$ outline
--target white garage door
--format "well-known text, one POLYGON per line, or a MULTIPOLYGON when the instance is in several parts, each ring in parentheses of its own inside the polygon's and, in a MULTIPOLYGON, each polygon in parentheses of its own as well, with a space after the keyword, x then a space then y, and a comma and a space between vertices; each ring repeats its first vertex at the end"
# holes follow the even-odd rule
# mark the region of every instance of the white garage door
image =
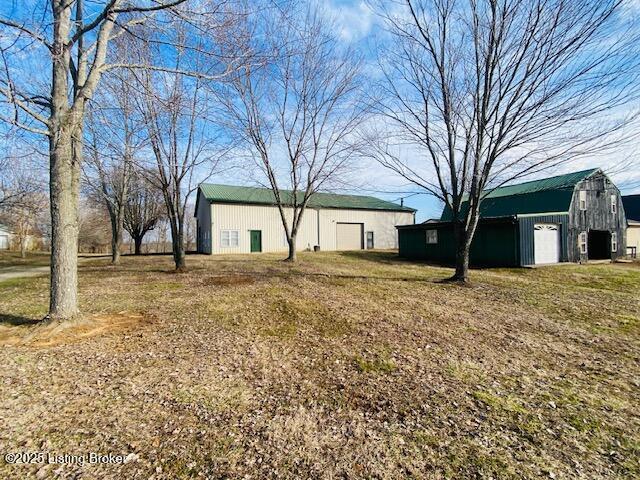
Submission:
POLYGON ((8 236, 6 235, 0 235, 0 250, 3 250, 8 249, 8 236))
POLYGON ((555 224, 534 224, 534 242, 535 264, 543 264, 558 263, 560 260, 560 232, 559 225, 555 224))
POLYGON ((357 223, 336 223, 337 231, 337 250, 357 250, 362 249, 362 238, 363 224, 357 223))

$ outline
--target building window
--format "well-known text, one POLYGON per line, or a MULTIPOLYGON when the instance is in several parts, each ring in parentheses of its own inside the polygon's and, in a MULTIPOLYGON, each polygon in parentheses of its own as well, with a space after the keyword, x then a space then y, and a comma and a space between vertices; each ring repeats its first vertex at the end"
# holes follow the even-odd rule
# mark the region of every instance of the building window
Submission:
POLYGON ((611 213, 616 214, 617 212, 617 196, 615 195, 611 195, 610 199, 611 209, 611 213))
POLYGON ((584 189, 579 192, 579 206, 580 210, 586 210, 587 208, 587 193, 584 189))
POLYGON ((618 250, 617 232, 612 232, 611 235, 611 251, 613 252, 617 252, 618 250))
POLYGON ((239 234, 238 230, 221 230, 221 247, 224 248, 238 247, 239 243, 239 234))
POLYGON ((437 230, 426 230, 426 243, 429 244, 436 244, 438 243, 438 239, 437 230))
POLYGON ((579 235, 579 240, 578 238, 580 253, 582 254, 586 254, 587 252, 587 245, 588 239, 587 232, 581 232, 579 235))
POLYGON ((373 249, 374 247, 374 233, 373 231, 370 231, 366 232, 366 248, 369 249, 373 249))

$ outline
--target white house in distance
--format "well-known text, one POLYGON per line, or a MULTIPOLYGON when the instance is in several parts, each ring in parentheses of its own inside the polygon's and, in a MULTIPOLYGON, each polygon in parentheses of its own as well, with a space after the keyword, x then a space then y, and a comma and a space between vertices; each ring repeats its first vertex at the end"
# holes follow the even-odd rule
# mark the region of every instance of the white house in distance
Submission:
MULTIPOLYGON (((284 229, 272 189, 211 184, 201 184, 198 189, 195 212, 197 220, 197 249, 199 253, 216 254, 262 252, 286 252, 288 248, 284 229)), ((323 251, 372 249, 390 249, 399 247, 395 225, 415 222, 415 210, 373 197, 324 193, 316 193, 311 198, 304 213, 296 241, 298 250, 312 250, 316 247, 323 251)), ((282 191, 284 198, 292 192, 282 191)), ((288 208, 289 216, 293 209, 288 208)))
POLYGON ((0 250, 5 250, 9 249, 12 233, 9 229, 9 228, 2 224, 0 224, 0 250))

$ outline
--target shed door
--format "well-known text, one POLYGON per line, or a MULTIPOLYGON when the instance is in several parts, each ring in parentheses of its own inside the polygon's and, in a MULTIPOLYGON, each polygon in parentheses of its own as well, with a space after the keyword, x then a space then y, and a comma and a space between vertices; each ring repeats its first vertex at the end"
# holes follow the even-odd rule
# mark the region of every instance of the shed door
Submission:
POLYGON ((0 235, 0 250, 3 250, 8 249, 8 236, 6 235, 0 235))
POLYGON ((535 264, 543 264, 558 263, 560 260, 560 229, 558 224, 534 224, 534 242, 535 264))
POLYGON ((337 233, 337 250, 358 250, 363 248, 363 224, 359 223, 336 223, 337 233))

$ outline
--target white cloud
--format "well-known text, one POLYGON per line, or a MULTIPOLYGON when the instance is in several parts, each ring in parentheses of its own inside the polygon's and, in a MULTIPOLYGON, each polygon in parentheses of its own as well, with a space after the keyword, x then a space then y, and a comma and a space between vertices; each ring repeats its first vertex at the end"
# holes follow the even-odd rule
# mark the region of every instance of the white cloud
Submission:
POLYGON ((375 14, 367 3, 363 1, 350 3, 334 2, 327 2, 324 6, 327 12, 335 21, 339 30, 339 37, 345 41, 350 42, 355 42, 361 40, 369 35, 375 23, 377 18, 375 14))

